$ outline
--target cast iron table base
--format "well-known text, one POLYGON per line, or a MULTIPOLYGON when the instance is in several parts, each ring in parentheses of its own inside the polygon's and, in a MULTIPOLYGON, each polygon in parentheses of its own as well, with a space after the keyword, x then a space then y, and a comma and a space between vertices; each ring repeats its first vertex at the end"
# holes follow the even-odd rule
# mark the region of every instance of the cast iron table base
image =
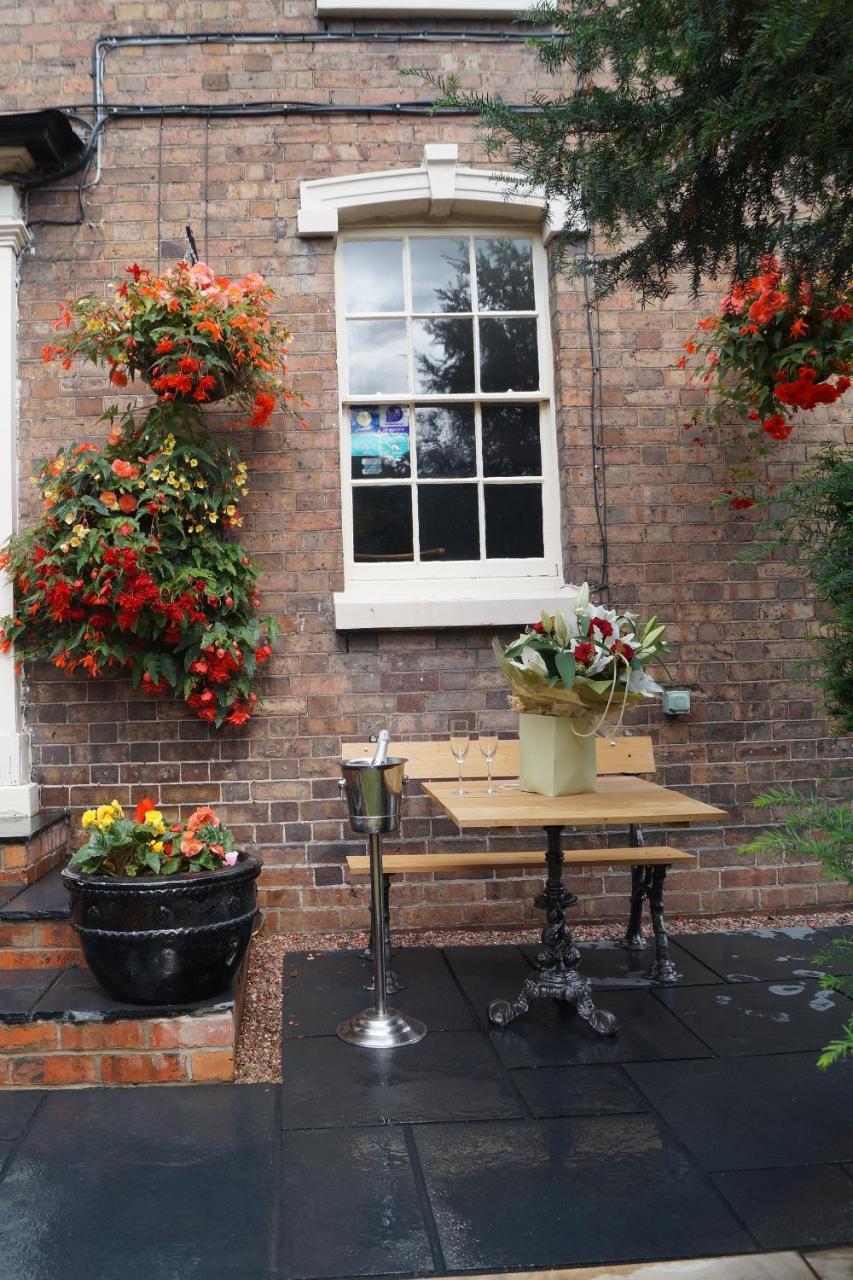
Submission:
POLYGON ((579 1015, 600 1035, 612 1036, 618 1034, 618 1025, 613 1014, 598 1008, 592 998, 590 982, 579 973, 580 955, 573 942, 565 917, 565 908, 574 905, 578 898, 563 886, 562 826, 546 826, 547 844, 546 856, 547 877, 543 893, 535 898, 535 906, 546 910, 546 924, 541 935, 541 949, 537 956, 537 976, 526 979, 518 997, 514 1001, 496 1000, 488 1008, 489 1019, 502 1028, 529 1010, 531 1001, 538 998, 553 998, 574 1005, 579 1015))

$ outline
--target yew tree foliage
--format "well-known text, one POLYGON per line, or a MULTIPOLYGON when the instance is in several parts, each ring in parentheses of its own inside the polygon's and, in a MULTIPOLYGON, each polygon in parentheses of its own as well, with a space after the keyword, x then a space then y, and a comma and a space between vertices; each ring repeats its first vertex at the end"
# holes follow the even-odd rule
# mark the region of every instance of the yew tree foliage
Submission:
POLYGON ((626 284, 646 298, 666 295, 673 272, 687 271, 695 293, 702 277, 748 273, 763 254, 776 251, 793 274, 812 278, 825 271, 831 283, 842 283, 853 264, 853 176, 850 169, 853 126, 853 7, 848 0, 565 0, 559 5, 541 4, 532 21, 553 30, 555 39, 537 41, 539 57, 555 77, 555 91, 533 95, 524 113, 498 95, 462 93, 455 77, 444 80, 424 77, 440 89, 443 105, 465 106, 479 116, 490 153, 507 159, 550 196, 578 201, 587 224, 601 233, 609 250, 593 266, 600 294, 626 284))

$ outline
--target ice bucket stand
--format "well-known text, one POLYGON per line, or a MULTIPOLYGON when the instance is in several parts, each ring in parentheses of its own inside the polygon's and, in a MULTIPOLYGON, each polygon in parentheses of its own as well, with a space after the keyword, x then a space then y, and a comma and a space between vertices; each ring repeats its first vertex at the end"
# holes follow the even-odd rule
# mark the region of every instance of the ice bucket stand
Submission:
POLYGON ((346 761, 341 764, 342 778, 339 785, 348 805, 350 825, 355 833, 367 835, 371 876, 371 914, 374 1005, 338 1025, 337 1035, 348 1043, 365 1048, 393 1048, 416 1043, 426 1035, 427 1029, 423 1022, 405 1017, 398 1009, 388 1006, 388 977, 387 890, 382 868, 382 835, 397 830, 400 822, 400 806, 404 784, 404 759, 391 757, 376 763, 361 759, 346 761))

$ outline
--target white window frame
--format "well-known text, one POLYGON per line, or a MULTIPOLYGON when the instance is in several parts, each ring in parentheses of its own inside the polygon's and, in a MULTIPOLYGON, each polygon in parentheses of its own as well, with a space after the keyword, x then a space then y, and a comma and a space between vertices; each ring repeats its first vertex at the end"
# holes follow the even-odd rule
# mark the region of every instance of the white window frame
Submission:
MULTIPOLYGON (((430 565, 430 576, 397 563, 355 566, 352 554, 352 519, 349 420, 343 410, 350 403, 428 403, 442 399, 428 396, 348 396, 347 354, 340 246, 335 253, 335 292, 341 456, 342 533, 344 541, 345 589, 333 595, 337 630, 515 625, 537 618, 542 610, 564 608, 576 592, 563 578, 558 464, 553 381, 553 355, 546 246, 553 237, 570 228, 582 233, 576 211, 566 202, 548 202, 538 189, 515 185, 516 174, 459 167, 456 144, 426 144, 421 168, 347 174, 301 183, 297 230, 302 237, 331 238, 350 232, 381 239, 403 234, 524 235, 533 241, 541 383, 539 391, 517 397, 546 403, 547 420, 541 431, 544 557, 540 560, 457 562, 430 565)), ((470 403, 476 397, 462 395, 457 400, 470 403)), ((516 399, 506 394, 493 399, 516 399)))
POLYGON ((511 20, 533 7, 535 0, 317 0, 317 17, 421 17, 464 18, 473 17, 511 20))

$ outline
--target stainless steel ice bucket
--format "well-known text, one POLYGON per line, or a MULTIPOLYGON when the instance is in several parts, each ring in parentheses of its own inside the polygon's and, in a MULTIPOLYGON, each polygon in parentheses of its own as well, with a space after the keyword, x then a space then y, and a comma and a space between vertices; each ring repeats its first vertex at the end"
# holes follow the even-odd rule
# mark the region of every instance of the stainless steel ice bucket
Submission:
POLYGON ((405 758, 390 757, 377 766, 362 758, 341 762, 342 778, 340 784, 348 805, 350 824, 356 834, 382 834, 395 831, 399 828, 401 815, 400 808, 405 780, 404 772, 405 758))

